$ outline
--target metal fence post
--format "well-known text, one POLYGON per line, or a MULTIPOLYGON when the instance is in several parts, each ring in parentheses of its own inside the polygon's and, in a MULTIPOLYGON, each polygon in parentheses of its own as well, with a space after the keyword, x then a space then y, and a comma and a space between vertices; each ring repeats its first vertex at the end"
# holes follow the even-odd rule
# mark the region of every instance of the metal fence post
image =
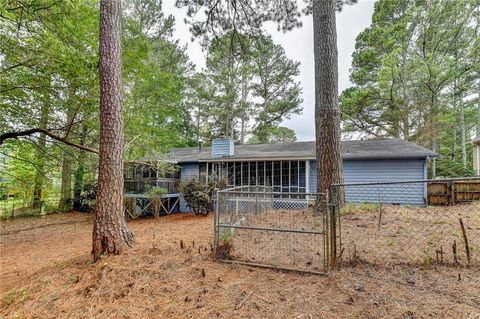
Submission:
POLYGON ((215 208, 214 223, 214 252, 213 257, 215 261, 217 255, 217 251, 219 238, 219 226, 218 228, 219 222, 219 208, 220 206, 219 201, 220 197, 219 192, 217 189, 216 196, 215 208))

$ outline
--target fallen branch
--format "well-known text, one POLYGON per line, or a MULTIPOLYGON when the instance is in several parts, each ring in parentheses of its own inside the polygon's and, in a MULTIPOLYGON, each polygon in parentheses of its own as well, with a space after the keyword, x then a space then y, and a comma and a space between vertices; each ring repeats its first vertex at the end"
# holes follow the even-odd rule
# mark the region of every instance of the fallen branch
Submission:
POLYGON ((81 149, 92 153, 99 154, 99 151, 95 149, 82 145, 74 143, 64 138, 54 134, 50 131, 45 129, 39 128, 32 128, 34 129, 23 130, 25 131, 11 132, 5 133, 0 135, 0 145, 2 145, 5 140, 10 139, 16 138, 24 136, 28 136, 37 133, 43 133, 48 136, 67 145, 81 149))
POLYGON ((251 292, 241 301, 239 305, 235 307, 235 310, 237 310, 241 308, 244 304, 251 296, 253 293, 253 291, 251 292))
POLYGON ((467 259, 468 264, 470 264, 471 259, 470 254, 468 239, 466 233, 464 225, 462 218, 459 218, 459 220, 461 228, 464 241, 465 248, 467 259))

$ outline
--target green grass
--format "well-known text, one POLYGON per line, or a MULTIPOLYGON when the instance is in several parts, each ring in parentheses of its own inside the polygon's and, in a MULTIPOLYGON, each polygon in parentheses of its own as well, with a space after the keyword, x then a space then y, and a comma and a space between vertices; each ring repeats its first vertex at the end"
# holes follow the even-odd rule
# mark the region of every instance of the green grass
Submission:
POLYGON ((380 208, 380 204, 376 203, 349 203, 345 205, 340 209, 340 216, 347 216, 352 214, 356 212, 370 212, 374 213, 378 212, 380 208))

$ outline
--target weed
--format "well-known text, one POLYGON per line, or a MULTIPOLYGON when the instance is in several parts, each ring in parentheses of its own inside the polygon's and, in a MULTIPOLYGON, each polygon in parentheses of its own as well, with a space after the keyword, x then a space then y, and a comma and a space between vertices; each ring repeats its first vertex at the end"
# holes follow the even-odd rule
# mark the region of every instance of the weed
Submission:
POLYGON ((20 303, 24 302, 27 298, 28 292, 26 288, 22 288, 18 289, 13 289, 8 292, 7 293, 4 297, 3 299, 3 303, 8 306, 14 302, 20 303))
POLYGON ((340 210, 340 215, 341 217, 350 215, 354 213, 355 211, 355 205, 351 203, 350 203, 348 204, 347 204, 343 207, 340 210))
POLYGON ((423 258, 423 265, 425 270, 426 270, 430 269, 431 263, 431 257, 429 251, 424 251, 423 258))
POLYGON ((395 243, 395 242, 392 238, 388 238, 386 243, 389 247, 393 247, 395 243))
POLYGON ((228 242, 232 239, 234 235, 234 231, 232 230, 226 230, 228 231, 223 232, 222 237, 222 242, 228 242))
POLYGON ((370 212, 375 212, 375 213, 379 210, 380 206, 378 203, 362 203, 359 205, 359 209, 363 211, 370 212))

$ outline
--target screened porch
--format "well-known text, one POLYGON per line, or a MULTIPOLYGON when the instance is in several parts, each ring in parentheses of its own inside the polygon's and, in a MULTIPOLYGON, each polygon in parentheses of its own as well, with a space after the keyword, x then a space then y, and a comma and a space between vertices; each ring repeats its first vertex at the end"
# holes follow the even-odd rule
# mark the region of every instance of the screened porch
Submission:
POLYGON ((200 164, 200 176, 204 176, 208 178, 217 177, 225 178, 227 182, 227 187, 250 186, 270 186, 274 192, 295 193, 300 192, 302 193, 307 192, 309 176, 309 161, 301 160, 289 160, 287 161, 239 161, 209 162, 200 164))

